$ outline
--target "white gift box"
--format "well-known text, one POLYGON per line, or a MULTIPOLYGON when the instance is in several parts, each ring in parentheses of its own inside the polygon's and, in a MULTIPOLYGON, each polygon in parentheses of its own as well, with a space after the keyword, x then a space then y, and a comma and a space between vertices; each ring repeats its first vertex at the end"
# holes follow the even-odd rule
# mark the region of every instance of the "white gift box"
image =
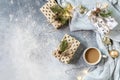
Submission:
POLYGON ((117 26, 118 24, 118 23, 115 19, 110 16, 108 17, 104 17, 92 15, 92 11, 95 11, 96 9, 95 7, 94 9, 89 11, 87 14, 87 15, 89 18, 91 22, 96 28, 99 33, 103 35, 105 35, 109 33, 110 31, 111 30, 117 26))

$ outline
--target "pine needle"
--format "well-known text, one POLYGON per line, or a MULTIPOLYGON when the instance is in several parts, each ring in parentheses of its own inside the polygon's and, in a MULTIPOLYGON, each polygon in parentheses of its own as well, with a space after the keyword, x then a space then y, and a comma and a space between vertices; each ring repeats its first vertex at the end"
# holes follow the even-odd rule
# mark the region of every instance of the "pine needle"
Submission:
POLYGON ((106 12, 100 12, 100 15, 103 17, 108 17, 112 15, 112 11, 107 11, 109 12, 104 13, 106 12))
POLYGON ((55 13, 54 19, 59 22, 63 25, 67 24, 69 20, 70 18, 71 20, 70 12, 66 9, 68 8, 62 8, 62 7, 58 5, 55 5, 50 8, 51 9, 53 13, 55 13), (68 14, 67 16, 65 15, 68 14))
POLYGON ((60 45, 60 51, 63 52, 67 49, 68 45, 68 42, 65 40, 63 40, 60 45))

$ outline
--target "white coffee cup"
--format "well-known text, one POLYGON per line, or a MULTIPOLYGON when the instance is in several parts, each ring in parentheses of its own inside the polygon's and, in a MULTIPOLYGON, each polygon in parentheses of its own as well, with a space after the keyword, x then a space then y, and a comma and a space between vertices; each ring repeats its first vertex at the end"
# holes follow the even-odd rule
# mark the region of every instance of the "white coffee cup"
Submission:
MULTIPOLYGON (((91 48, 88 48, 84 51, 83 56, 84 61, 88 64, 91 65, 95 65, 99 63, 101 60, 103 56, 103 58, 107 58, 107 56, 106 55, 102 55, 102 54, 99 49, 94 47, 89 47, 91 48), (90 55, 89 58, 90 59, 96 58, 97 60, 94 62, 90 62, 86 59, 86 55, 90 54, 89 55, 91 54, 91 57, 90 55), (100 56, 98 57, 97 55, 97 58, 93 55, 96 53, 93 52, 91 53, 90 52, 88 53, 89 50, 96 50, 97 53, 96 54, 98 54, 100 56), (94 53, 94 54, 93 54, 93 53, 94 53)), ((88 56, 87 55, 87 57, 88 57, 88 56)))

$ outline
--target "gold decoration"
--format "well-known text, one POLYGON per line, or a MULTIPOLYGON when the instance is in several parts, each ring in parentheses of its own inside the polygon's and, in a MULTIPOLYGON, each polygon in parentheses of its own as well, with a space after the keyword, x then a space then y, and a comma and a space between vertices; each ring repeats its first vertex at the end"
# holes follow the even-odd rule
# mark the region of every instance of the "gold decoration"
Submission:
POLYGON ((65 9, 70 12, 72 12, 73 8, 71 4, 69 3, 68 3, 65 9))
POLYGON ((58 5, 55 5, 51 7, 50 8, 55 15, 53 18, 54 18, 56 22, 57 21, 62 24, 60 25, 62 26, 68 23, 71 18, 71 12, 72 8, 71 4, 66 4, 68 5, 64 8, 63 8, 57 4, 58 5))
POLYGON ((113 58, 117 58, 119 55, 118 51, 116 50, 111 50, 110 52, 110 56, 113 58))
POLYGON ((80 5, 79 7, 80 9, 80 13, 83 14, 87 12, 87 8, 84 6, 80 5))
POLYGON ((105 43, 107 45, 111 45, 112 44, 110 38, 106 37, 105 36, 102 40, 104 44, 105 43))

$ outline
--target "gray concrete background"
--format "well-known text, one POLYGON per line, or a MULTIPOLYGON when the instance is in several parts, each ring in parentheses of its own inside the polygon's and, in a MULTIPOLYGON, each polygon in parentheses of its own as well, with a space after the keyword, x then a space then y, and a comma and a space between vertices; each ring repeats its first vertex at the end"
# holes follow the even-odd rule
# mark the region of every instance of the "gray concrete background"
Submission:
POLYGON ((44 15, 40 12, 39 8, 47 2, 44 0, 0 0, 0 80, 76 80, 76 75, 81 71, 87 66, 84 62, 82 58, 82 54, 84 49, 91 46, 97 47, 95 39, 95 35, 96 34, 91 31, 84 31, 70 32, 69 27, 67 26, 61 29, 57 30, 55 30, 53 26, 47 22, 47 20, 44 15), (75 59, 73 60, 72 64, 64 64, 60 62, 53 56, 52 55, 52 51, 55 50, 55 49, 62 38, 66 33, 74 37, 79 40, 81 44, 78 51, 77 51, 75 59), (73 68, 78 68, 80 69, 75 69, 71 70, 73 68), (66 73, 67 70, 67 75, 66 73))

